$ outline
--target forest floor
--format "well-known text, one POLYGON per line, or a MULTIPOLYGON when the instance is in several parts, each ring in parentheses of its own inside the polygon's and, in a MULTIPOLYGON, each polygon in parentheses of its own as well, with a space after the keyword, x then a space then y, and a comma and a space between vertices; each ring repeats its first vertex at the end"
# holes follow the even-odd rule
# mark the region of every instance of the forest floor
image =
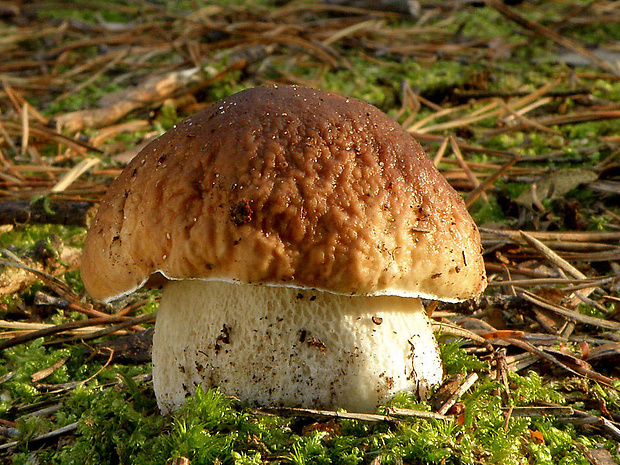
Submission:
POLYGON ((510 2, 421 0, 243 1, 23 1, 0 2, 0 368, 0 460, 16 464, 112 463, 477 464, 614 464, 620 456, 620 2, 568 0, 510 2), (150 346, 159 292, 142 290, 108 306, 92 300, 85 292, 79 274, 80 256, 88 226, 107 186, 146 144, 188 116, 241 89, 268 83, 289 83, 319 88, 368 101, 395 119, 418 140, 452 186, 460 192, 481 230, 489 286, 482 298, 457 305, 439 304, 432 312, 448 380, 428 401, 420 402, 403 392, 372 416, 346 412, 251 409, 214 390, 196 393, 179 412, 163 417, 157 409, 150 376, 150 346))

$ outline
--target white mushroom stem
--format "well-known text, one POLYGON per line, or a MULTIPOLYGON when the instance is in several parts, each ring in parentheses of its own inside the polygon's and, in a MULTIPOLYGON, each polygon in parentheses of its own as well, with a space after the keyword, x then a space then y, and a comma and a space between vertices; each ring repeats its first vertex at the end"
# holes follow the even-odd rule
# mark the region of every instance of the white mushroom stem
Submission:
POLYGON ((390 296, 365 297, 336 295, 331 293, 282 287, 239 285, 222 282, 193 280, 170 282, 164 289, 156 324, 153 349, 153 380, 158 403, 163 413, 176 410, 198 384, 206 388, 220 386, 223 392, 253 405, 290 406, 313 408, 342 408, 358 412, 374 412, 377 406, 400 391, 407 390, 424 397, 429 387, 441 383, 442 365, 429 320, 419 299, 390 296))

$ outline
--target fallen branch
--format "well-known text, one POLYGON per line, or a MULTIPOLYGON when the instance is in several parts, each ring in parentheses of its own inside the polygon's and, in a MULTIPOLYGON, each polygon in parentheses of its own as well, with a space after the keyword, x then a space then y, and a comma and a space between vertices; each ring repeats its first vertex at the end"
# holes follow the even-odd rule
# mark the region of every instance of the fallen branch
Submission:
POLYGON ((13 201, 6 201, 0 202, 0 224, 50 224, 73 225, 77 226, 88 227, 96 211, 96 207, 94 203, 85 201, 57 201, 51 200, 47 202, 13 201))
MULTIPOLYGON (((64 114, 56 118, 56 122, 67 131, 75 132, 88 128, 97 128, 112 125, 134 110, 162 101, 176 93, 181 89, 186 89, 198 84, 202 87, 222 77, 232 69, 240 69, 250 64, 250 56, 258 60, 266 56, 266 52, 254 54, 247 53, 232 58, 230 65, 222 72, 209 67, 196 67, 179 71, 170 72, 164 75, 153 76, 145 82, 127 90, 119 100, 104 108, 82 110, 64 114)), ((259 46, 262 51, 265 47, 259 46)))
POLYGON ((0 342, 0 350, 2 350, 35 340, 44 337, 64 332, 70 330, 91 326, 95 326, 118 323, 125 321, 127 317, 110 316, 106 318, 93 318, 84 320, 74 321, 35 331, 0 342))
POLYGON ((83 341, 97 338, 117 332, 123 329, 138 325, 144 323, 155 321, 156 317, 156 312, 147 314, 132 318, 124 317, 126 320, 103 329, 98 330, 87 334, 81 334, 65 339, 58 341, 54 341, 54 343, 69 343, 77 341, 83 341))

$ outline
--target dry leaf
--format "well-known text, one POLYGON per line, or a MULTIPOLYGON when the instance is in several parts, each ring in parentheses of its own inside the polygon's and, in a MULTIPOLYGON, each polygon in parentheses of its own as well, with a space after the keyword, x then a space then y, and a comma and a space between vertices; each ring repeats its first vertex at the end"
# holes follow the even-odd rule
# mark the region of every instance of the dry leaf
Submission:
POLYGON ((530 436, 533 441, 538 444, 545 444, 544 437, 542 433, 540 431, 536 430, 530 430, 530 436))

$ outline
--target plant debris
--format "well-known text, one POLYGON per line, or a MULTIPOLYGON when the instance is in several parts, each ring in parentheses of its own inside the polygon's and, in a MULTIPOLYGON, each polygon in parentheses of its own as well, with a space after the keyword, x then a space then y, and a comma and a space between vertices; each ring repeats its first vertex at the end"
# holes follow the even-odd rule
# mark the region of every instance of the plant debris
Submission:
MULTIPOLYGON (((462 1, 232 0, 180 2, 31 2, 16 0, 0 6, 0 302, 0 457, 14 463, 503 463, 610 464, 620 460, 620 131, 620 2, 569 0, 561 2, 462 1), (77 271, 86 228, 108 185, 141 148, 182 119, 243 88, 274 82, 312 86, 368 101, 390 115, 418 139, 445 177, 461 194, 480 227, 489 284, 486 294, 476 301, 429 307, 446 367, 446 380, 429 401, 420 402, 403 392, 374 415, 276 407, 249 409, 215 390, 196 393, 172 418, 159 415, 150 383, 149 350, 159 291, 145 291, 106 305, 88 299, 77 271)), ((253 212, 237 204, 230 217, 241 225, 253 212)))

